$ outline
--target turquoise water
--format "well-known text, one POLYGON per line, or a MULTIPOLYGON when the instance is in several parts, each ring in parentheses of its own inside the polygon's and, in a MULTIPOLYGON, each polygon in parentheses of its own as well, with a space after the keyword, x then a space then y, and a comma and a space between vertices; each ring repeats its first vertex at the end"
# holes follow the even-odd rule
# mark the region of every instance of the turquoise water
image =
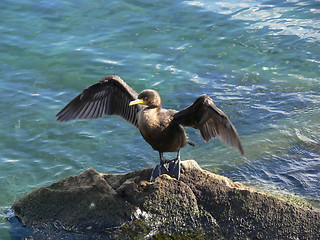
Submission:
POLYGON ((0 122, 0 239, 10 239, 20 234, 16 228, 10 236, 10 225, 6 220, 6 212, 15 201, 34 189, 80 172, 90 167, 106 173, 123 173, 137 169, 153 166, 158 163, 158 153, 145 143, 138 131, 122 119, 113 116, 100 119, 59 123, 55 119, 55 114, 84 88, 95 83, 107 74, 117 74, 138 92, 146 88, 159 90, 166 108, 181 109, 191 104, 200 95, 205 93, 211 96, 216 104, 229 116, 240 134, 246 155, 242 158, 239 154, 216 139, 206 143, 201 139, 200 133, 192 129, 187 130, 190 140, 196 143, 196 147, 187 146, 181 151, 182 159, 195 159, 204 169, 224 175, 234 180, 270 191, 299 196, 311 201, 318 208, 320 204, 320 83, 320 1, 243 1, 211 1, 207 0, 191 1, 152 1, 148 0, 116 1, 93 0, 89 1, 35 1, 27 0, 11 1, 1 0, 0 5, 0 97, 0 122))

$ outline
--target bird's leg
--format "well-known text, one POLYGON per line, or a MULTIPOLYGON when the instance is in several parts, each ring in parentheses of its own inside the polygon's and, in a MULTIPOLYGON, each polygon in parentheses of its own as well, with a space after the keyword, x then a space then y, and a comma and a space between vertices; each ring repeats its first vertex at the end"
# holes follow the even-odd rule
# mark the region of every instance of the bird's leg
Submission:
POLYGON ((160 160, 160 164, 166 163, 164 162, 167 161, 163 159, 163 152, 159 152, 160 160))
POLYGON ((177 158, 173 159, 169 161, 167 161, 169 165, 169 170, 168 175, 170 175, 170 176, 175 178, 179 180, 180 176, 180 170, 181 166, 180 168, 181 163, 180 154, 180 148, 177 153, 177 158))
POLYGON ((180 162, 180 148, 177 152, 177 158, 175 159, 172 160, 179 160, 180 162))
POLYGON ((167 161, 163 159, 163 152, 159 152, 160 158, 160 163, 157 165, 155 167, 152 172, 151 176, 150 181, 154 181, 157 177, 163 174, 169 174, 170 168, 170 161, 167 161))

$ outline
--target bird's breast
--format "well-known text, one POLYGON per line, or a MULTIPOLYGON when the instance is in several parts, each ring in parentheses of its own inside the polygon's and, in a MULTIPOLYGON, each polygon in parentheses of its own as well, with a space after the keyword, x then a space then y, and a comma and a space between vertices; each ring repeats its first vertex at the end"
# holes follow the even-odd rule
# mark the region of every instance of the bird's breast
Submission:
POLYGON ((187 144, 187 138, 184 129, 178 124, 172 123, 172 114, 163 114, 153 110, 155 109, 148 109, 143 111, 139 114, 138 121, 138 127, 144 139, 152 146, 154 150, 165 152, 171 152, 178 151, 179 149, 187 144))
POLYGON ((161 133, 165 127, 165 126, 161 124, 160 120, 157 115, 159 115, 156 113, 158 112, 153 109, 146 109, 148 110, 144 110, 139 114, 138 119, 138 127, 143 136, 153 136, 157 135, 161 133))

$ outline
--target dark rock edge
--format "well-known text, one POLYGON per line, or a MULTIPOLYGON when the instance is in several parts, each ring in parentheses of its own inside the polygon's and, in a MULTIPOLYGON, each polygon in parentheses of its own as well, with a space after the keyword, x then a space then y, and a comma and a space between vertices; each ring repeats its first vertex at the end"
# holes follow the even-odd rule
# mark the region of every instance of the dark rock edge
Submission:
POLYGON ((26 227, 32 229, 32 236, 37 239, 89 239, 232 239, 317 239, 320 235, 320 210, 306 209, 274 196, 253 189, 234 182, 225 177, 217 175, 201 169, 194 160, 182 161, 181 177, 179 181, 166 175, 159 176, 154 183, 148 181, 151 174, 152 168, 143 169, 120 175, 102 174, 93 169, 89 169, 78 175, 63 179, 46 187, 39 188, 14 203, 12 207, 16 214, 26 227))

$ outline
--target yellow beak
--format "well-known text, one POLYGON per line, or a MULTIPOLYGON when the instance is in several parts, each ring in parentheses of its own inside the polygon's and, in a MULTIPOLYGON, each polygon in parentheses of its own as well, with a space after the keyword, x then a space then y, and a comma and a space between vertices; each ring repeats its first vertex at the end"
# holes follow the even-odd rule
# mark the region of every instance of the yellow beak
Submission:
POLYGON ((129 103, 129 106, 134 105, 140 104, 144 105, 148 104, 146 103, 148 102, 142 99, 136 99, 138 100, 134 100, 129 103))

